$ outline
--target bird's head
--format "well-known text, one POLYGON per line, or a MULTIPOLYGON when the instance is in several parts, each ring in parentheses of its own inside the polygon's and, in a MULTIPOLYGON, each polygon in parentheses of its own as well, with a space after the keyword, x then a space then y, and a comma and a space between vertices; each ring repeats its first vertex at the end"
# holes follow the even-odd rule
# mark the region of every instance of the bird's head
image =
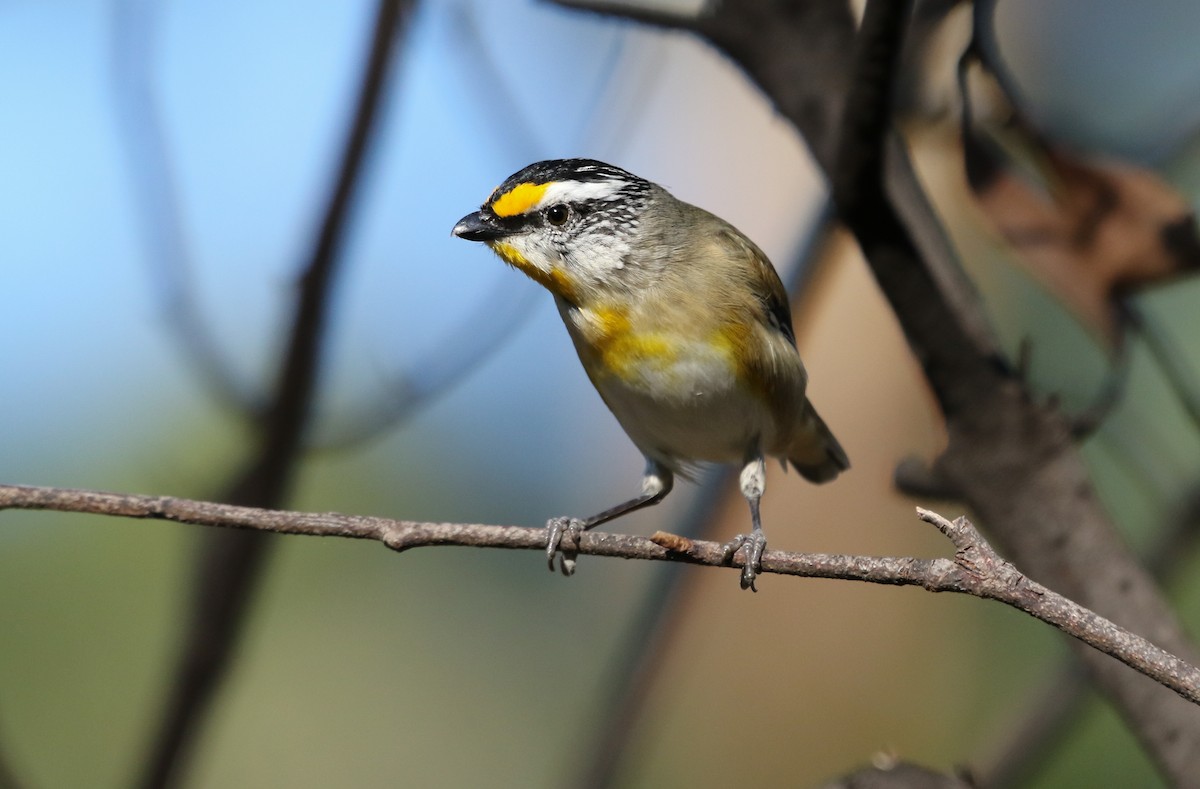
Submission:
POLYGON ((495 189, 479 210, 461 218, 452 231, 455 236, 485 243, 504 260, 568 302, 575 302, 581 289, 610 285, 629 262, 631 245, 647 207, 657 190, 651 183, 617 167, 586 158, 539 161, 515 173, 495 189))

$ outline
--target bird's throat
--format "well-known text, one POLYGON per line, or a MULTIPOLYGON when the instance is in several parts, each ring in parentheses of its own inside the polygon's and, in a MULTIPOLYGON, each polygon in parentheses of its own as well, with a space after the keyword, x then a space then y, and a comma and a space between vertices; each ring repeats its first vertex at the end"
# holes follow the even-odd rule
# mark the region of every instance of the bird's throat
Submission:
POLYGON ((575 304, 577 296, 577 289, 573 278, 561 267, 553 267, 547 270, 534 265, 515 246, 503 241, 490 241, 489 246, 502 260, 520 271, 555 295, 575 304))

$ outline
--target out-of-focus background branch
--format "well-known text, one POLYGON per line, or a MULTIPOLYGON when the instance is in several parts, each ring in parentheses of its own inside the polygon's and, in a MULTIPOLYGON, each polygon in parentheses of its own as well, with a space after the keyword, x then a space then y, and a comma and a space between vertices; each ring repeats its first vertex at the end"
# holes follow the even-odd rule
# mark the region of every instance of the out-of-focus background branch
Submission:
MULTIPOLYGON (((853 243, 829 225, 822 175, 836 162, 838 127, 850 89, 855 13, 841 2, 719 4, 676 2, 606 3, 637 23, 520 0, 431 0, 416 7, 349 218, 307 433, 314 446, 293 481, 293 506, 423 519, 541 524, 550 515, 591 511, 635 485, 640 460, 588 386, 545 294, 447 231, 503 177, 536 158, 582 154, 615 161, 732 220, 765 248, 797 288, 794 314, 815 400, 852 453, 854 473, 819 490, 774 473, 764 505, 766 522, 803 522, 772 547, 834 553, 931 555, 940 541, 911 530, 865 526, 907 519, 911 503, 888 489, 900 457, 917 456, 925 489, 964 498, 1020 565, 1022 550, 1073 553, 1072 576, 1125 576, 1095 564, 1060 510, 1025 549, 1002 526, 1013 515, 979 489, 993 468, 933 461, 946 442, 921 371, 853 243)), ((688 570, 678 604, 651 613, 652 568, 587 560, 569 582, 524 557, 442 552, 402 566, 363 547, 283 539, 246 623, 234 671, 215 700, 186 777, 187 785, 495 785, 498 753, 514 765, 513 785, 554 785, 578 776, 579 754, 616 754, 595 783, 823 782, 883 751, 946 774, 986 759, 1065 656, 1062 644, 1010 613, 941 598, 817 583, 769 584, 754 599, 688 570), (748 706, 740 694, 704 692, 750 669, 768 692, 748 706), (603 718, 624 721, 620 744, 601 734, 603 718), (632 664, 655 667, 630 684, 613 678, 632 664), (621 646, 653 633, 654 652, 621 646), (765 643, 760 634, 780 620, 792 625, 765 643)), ((70 9, 18 2, 0 8, 1 259, 5 260, 7 376, 0 378, 0 479, 206 497, 253 453, 244 415, 277 388, 296 296, 296 261, 307 259, 331 193, 378 5, 366 1, 337 4, 93 4, 70 9), (106 78, 116 42, 118 92, 106 78)), ((885 175, 890 194, 965 335, 1040 409, 1063 420, 1051 437, 1096 491, 1097 503, 1139 551, 1172 533, 1198 487, 1200 435, 1187 411, 1196 400, 1190 210, 1196 199, 1194 7, 1183 2, 1004 3, 921 2, 909 27, 885 175), (960 80, 962 55, 973 33, 979 57, 960 80)), ((196 533, 185 528, 95 530, 8 513, 0 519, 0 679, 0 747, 10 774, 30 785, 122 785, 139 772, 181 641, 196 533)), ((1023 785, 1151 784, 1157 775, 1137 738, 1104 702, 1091 700, 1042 739, 1056 744, 1023 785)), ((702 500, 690 486, 622 527, 640 533, 710 520, 714 539, 744 529, 744 508, 718 478, 702 500)), ((1183 623, 1196 621, 1195 555, 1185 535, 1166 588, 1183 623)))
MULTIPOLYGON (((395 43, 413 3, 400 0, 379 0, 345 147, 312 248, 296 283, 295 305, 275 379, 260 411, 250 414, 255 432, 251 457, 228 485, 221 500, 245 506, 280 507, 291 495, 309 430, 329 329, 332 295, 351 214, 390 73, 395 43)), ((139 785, 149 788, 178 784, 215 695, 236 653, 243 628, 273 544, 267 533, 229 532, 207 536, 197 561, 190 616, 160 723, 148 749, 139 785)), ((184 336, 200 330, 194 320, 181 329, 184 336)), ((204 373, 211 375, 210 365, 204 364, 204 373)), ((168 256, 179 250, 165 249, 168 256)))
MULTIPOLYGON (((870 2, 867 6, 859 39, 841 154, 833 179, 834 195, 896 313, 947 419, 950 445, 935 465, 981 516, 1016 562, 1030 568, 1031 575, 1064 589, 1114 620, 1155 633, 1188 661, 1198 652, 1153 580, 1129 550, 1102 509, 1075 448, 1067 417, 1057 408, 1034 402, 1026 388, 979 349, 971 350, 948 305, 928 297, 933 284, 908 233, 885 199, 883 153, 891 117, 892 84, 907 20, 903 5, 870 2), (1044 520, 1035 528, 1019 521, 1036 513, 1044 520)), ((1200 711, 1157 692, 1103 660, 1080 653, 1098 688, 1113 702, 1168 781, 1182 784, 1200 771, 1200 711)))

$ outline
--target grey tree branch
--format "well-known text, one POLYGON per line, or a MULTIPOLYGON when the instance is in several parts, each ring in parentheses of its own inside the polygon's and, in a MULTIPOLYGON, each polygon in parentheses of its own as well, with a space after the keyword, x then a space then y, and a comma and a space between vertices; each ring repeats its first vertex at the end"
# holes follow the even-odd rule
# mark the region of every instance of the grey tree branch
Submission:
MULTIPOLYGON (((932 511, 917 508, 919 517, 942 532, 955 545, 955 559, 808 554, 768 551, 763 555, 763 572, 804 577, 850 580, 889 585, 918 586, 932 592, 956 592, 1005 603, 1049 624, 1120 661, 1194 703, 1200 703, 1200 670, 1144 639, 1028 578, 1002 559, 969 521, 962 517, 951 521, 932 511)), ((547 533, 541 528, 477 524, 422 522, 332 513, 308 513, 265 509, 170 497, 0 484, 0 509, 49 510, 157 520, 276 533, 375 540, 396 551, 441 545, 543 550, 547 533)), ((727 566, 721 544, 658 533, 650 538, 590 531, 581 536, 578 553, 597 556, 679 562, 711 566, 727 566)))
MULTIPOLYGON (((844 220, 855 234, 916 355, 947 420, 949 444, 934 470, 962 493, 963 500, 987 524, 993 537, 1034 577, 1047 580, 1094 611, 1138 628, 1177 654, 1195 661, 1196 650, 1162 593, 1129 550, 1101 505, 1074 443, 1069 419, 1051 404, 1038 402, 1003 364, 974 348, 927 270, 912 239, 884 193, 884 151, 892 103, 892 84, 909 4, 868 0, 854 57, 854 67, 833 190, 844 220)), ((1091 650, 1077 650, 1099 688, 1111 699, 1169 783, 1190 784, 1200 772, 1200 712, 1091 650)))
MULTIPOLYGON (((889 172, 885 153, 891 133, 892 93, 911 2, 868 0, 858 36, 845 0, 743 0, 737 3, 708 4, 703 14, 683 25, 666 20, 641 20, 692 31, 732 58, 798 129, 830 181, 843 219, 854 233, 875 276, 890 304, 947 420, 949 446, 933 468, 987 526, 992 537, 1034 577, 1048 581, 1093 610, 1140 629, 1176 653, 1191 658, 1197 651, 1156 585, 1133 556, 1102 507, 1075 446, 1070 421, 1055 408, 1035 400, 1001 358, 979 346, 931 272, 913 232, 898 214, 886 190, 889 172)), ((1200 711, 1091 650, 1078 650, 1096 685, 1114 704, 1168 781, 1189 785, 1200 772, 1200 711)), ((620 7, 584 0, 561 4, 641 19, 620 7)))

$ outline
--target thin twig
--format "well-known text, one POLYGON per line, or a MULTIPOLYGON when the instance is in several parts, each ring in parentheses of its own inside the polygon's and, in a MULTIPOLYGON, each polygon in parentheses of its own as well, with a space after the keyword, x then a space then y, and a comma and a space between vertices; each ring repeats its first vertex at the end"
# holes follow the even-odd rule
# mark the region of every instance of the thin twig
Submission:
MULTIPOLYGON (((1045 622, 1116 659, 1194 703, 1200 703, 1200 670, 1106 619, 1035 582, 1004 561, 965 517, 951 521, 934 512, 917 508, 918 517, 940 530, 956 547, 955 558, 880 557, 767 551, 762 557, 762 572, 803 577, 862 581, 885 585, 918 586, 932 592, 956 592, 1002 602, 1045 622)), ((289 512, 169 497, 0 484, 0 509, 50 510, 158 520, 274 533, 375 540, 398 552, 426 546, 448 545, 544 551, 547 532, 541 528, 477 524, 423 522, 330 513, 289 512)), ((588 531, 580 539, 578 554, 620 558, 671 561, 710 566, 740 566, 727 558, 720 543, 682 538, 654 540, 632 535, 588 531)))

